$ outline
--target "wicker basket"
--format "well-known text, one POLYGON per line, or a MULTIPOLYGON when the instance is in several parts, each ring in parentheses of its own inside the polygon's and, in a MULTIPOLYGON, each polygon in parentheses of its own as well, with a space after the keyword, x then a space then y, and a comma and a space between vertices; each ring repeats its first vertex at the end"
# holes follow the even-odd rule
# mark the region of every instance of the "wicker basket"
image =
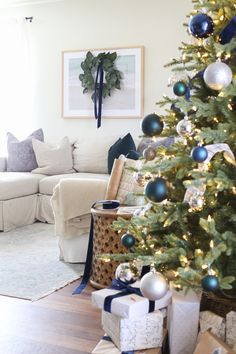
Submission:
POLYGON ((232 311, 236 311, 236 299, 231 299, 221 296, 210 293, 204 293, 203 291, 201 302, 201 311, 203 311, 208 310, 213 312, 216 314, 225 318, 228 312, 232 311))
POLYGON ((112 260, 108 262, 98 258, 99 254, 107 253, 111 254, 122 253, 126 253, 127 251, 122 245, 120 241, 120 235, 110 227, 114 220, 116 220, 119 215, 127 219, 130 219, 132 215, 131 214, 117 215, 116 211, 107 211, 96 209, 92 209, 93 221, 94 234, 93 239, 93 252, 92 271, 90 279, 90 282, 92 286, 98 289, 104 288, 111 285, 112 280, 114 277, 116 269, 120 262, 112 260))

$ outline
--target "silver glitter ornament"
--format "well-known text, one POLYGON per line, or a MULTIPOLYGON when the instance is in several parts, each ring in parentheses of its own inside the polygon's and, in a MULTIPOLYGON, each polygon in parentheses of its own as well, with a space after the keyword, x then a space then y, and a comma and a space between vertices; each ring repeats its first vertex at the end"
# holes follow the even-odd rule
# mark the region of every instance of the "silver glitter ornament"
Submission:
POLYGON ((232 76, 232 71, 228 65, 224 63, 220 62, 216 62, 209 65, 208 66, 204 72, 204 80, 207 86, 213 90, 215 90, 219 91, 226 87, 231 83, 233 75, 232 76))
POLYGON ((147 161, 151 161, 155 159, 156 155, 156 150, 150 146, 146 148, 143 152, 143 156, 147 161))
POLYGON ((154 301, 157 300, 161 298, 167 293, 168 289, 168 284, 165 278, 161 273, 153 271, 150 271, 142 277, 140 284, 140 288, 142 295, 150 300, 154 301))
POLYGON ((190 204, 191 209, 200 210, 202 209, 204 204, 204 200, 203 196, 202 196, 198 194, 192 194, 194 195, 190 198, 189 202, 189 206, 190 204))
POLYGON ((116 269, 115 274, 115 278, 120 280, 125 283, 133 283, 138 279, 140 274, 138 269, 134 264, 130 263, 121 263, 116 269))
POLYGON ((190 137, 193 133, 194 126, 193 125, 188 119, 186 116, 185 118, 179 121, 176 127, 176 130, 178 134, 182 137, 190 137))

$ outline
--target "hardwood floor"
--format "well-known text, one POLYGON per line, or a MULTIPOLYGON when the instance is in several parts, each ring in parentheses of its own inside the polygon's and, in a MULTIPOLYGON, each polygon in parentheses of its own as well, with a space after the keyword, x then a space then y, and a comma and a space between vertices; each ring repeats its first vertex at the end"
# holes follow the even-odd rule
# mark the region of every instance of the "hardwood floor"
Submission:
POLYGON ((100 317, 100 311, 92 306, 90 294, 94 289, 89 286, 85 289, 81 295, 71 295, 73 290, 79 283, 79 280, 54 293, 46 297, 35 302, 31 302, 26 300, 0 296, 0 354, 81 354, 90 353, 97 343, 103 334, 100 317))

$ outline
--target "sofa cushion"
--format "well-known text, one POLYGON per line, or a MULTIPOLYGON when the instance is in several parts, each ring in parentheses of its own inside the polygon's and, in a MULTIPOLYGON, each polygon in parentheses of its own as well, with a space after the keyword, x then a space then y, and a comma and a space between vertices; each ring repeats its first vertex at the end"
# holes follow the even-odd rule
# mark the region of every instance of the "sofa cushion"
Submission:
POLYGON ((45 143, 35 139, 32 139, 33 148, 35 153, 36 159, 39 167, 33 170, 32 173, 42 173, 48 175, 53 175, 62 174, 73 173, 73 167, 72 150, 70 142, 68 137, 64 137, 57 146, 45 143))
POLYGON ((132 151, 136 151, 136 148, 135 143, 130 133, 129 133, 122 138, 119 138, 110 148, 108 152, 108 173, 110 174, 112 170, 113 163, 116 157, 117 159, 121 154, 126 156, 132 149, 132 151))
POLYGON ((75 173, 73 174, 67 174, 50 176, 43 178, 39 183, 39 191, 41 194, 52 195, 54 187, 59 183, 62 178, 64 179, 67 178, 83 179, 87 178, 88 179, 93 179, 100 178, 98 179, 104 178, 104 180, 108 180, 110 175, 106 174, 84 173, 75 173))
POLYGON ((1 201, 20 197, 38 193, 39 191, 39 183, 40 179, 44 178, 46 176, 37 174, 34 175, 30 173, 25 172, 0 172, 0 199, 1 201))
POLYGON ((90 138, 86 137, 75 142, 74 146, 75 148, 73 152, 74 168, 77 171, 81 172, 104 173, 108 173, 107 164, 108 155, 108 151, 110 147, 117 139, 117 135, 115 136, 97 136, 94 138, 90 138))
POLYGON ((36 160, 32 145, 32 138, 39 139, 37 140, 43 141, 44 137, 42 129, 39 129, 35 131, 23 141, 19 141, 14 135, 8 132, 7 135, 7 148, 8 152, 7 171, 12 172, 30 172, 38 166, 36 160))

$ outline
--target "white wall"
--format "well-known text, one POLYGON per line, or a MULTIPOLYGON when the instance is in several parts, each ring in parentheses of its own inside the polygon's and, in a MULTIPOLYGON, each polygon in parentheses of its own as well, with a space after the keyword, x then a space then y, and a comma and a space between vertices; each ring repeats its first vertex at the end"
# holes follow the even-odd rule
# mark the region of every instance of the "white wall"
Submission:
POLYGON ((25 6, 0 10, 0 20, 5 16, 34 16, 33 22, 29 27, 36 72, 36 92, 32 116, 29 121, 22 121, 28 134, 34 128, 42 127, 45 133, 46 139, 55 141, 67 134, 72 139, 86 136, 90 139, 100 135, 105 136, 123 134, 129 131, 136 136, 140 135, 140 120, 134 119, 103 119, 101 128, 97 130, 94 119, 61 119, 61 51, 66 50, 71 50, 92 48, 121 47, 140 45, 145 46, 144 87, 144 115, 156 110, 155 102, 161 98, 162 94, 168 92, 167 84, 170 73, 169 69, 162 68, 173 57, 178 57, 178 47, 182 40, 187 40, 186 28, 182 25, 187 15, 192 9, 191 0, 176 1, 170 0, 65 0, 65 1, 31 6, 25 6))

